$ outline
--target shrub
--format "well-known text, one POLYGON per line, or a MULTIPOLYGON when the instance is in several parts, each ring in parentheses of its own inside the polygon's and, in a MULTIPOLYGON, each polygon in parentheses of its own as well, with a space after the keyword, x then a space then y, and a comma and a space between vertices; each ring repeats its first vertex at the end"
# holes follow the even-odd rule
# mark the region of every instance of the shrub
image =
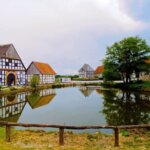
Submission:
POLYGON ((39 77, 40 76, 34 75, 33 76, 31 79, 30 84, 31 87, 36 88, 39 84, 39 80, 40 82, 39 77))
POLYGON ((129 131, 125 130, 122 130, 122 136, 128 137, 129 135, 130 137, 130 135, 129 131))
POLYGON ((12 86, 8 88, 12 91, 14 91, 18 89, 16 87, 12 87, 12 86))

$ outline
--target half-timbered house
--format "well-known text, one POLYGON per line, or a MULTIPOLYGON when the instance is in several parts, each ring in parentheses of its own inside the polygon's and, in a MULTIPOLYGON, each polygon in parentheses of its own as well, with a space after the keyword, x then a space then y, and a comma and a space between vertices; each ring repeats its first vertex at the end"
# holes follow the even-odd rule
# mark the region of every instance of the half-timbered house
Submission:
POLYGON ((0 85, 3 86, 20 85, 24 85, 25 83, 25 70, 26 70, 24 65, 13 44, 8 44, 6 45, 0 45, 0 85))
POLYGON ((80 70, 78 71, 79 73, 79 77, 82 78, 93 78, 94 76, 94 69, 88 64, 84 64, 80 70))
POLYGON ((50 65, 46 63, 36 62, 32 62, 29 66, 26 73, 27 77, 28 83, 30 83, 31 79, 33 76, 33 75, 37 75, 39 77, 40 83, 41 84, 54 83, 55 81, 55 77, 56 73, 50 65))

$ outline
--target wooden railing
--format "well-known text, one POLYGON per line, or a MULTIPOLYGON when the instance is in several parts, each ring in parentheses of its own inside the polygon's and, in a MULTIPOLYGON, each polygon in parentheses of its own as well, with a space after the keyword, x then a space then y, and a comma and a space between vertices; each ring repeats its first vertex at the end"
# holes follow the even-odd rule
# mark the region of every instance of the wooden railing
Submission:
POLYGON ((103 125, 99 126, 73 126, 57 125, 40 124, 30 124, 20 123, 16 123, 10 122, 0 121, 0 126, 5 126, 6 128, 6 141, 9 142, 11 141, 11 127, 17 126, 22 127, 37 127, 48 128, 46 127, 51 128, 58 128, 59 130, 59 143, 60 145, 64 145, 64 129, 80 130, 91 129, 113 129, 114 131, 114 146, 119 146, 119 129, 128 129, 139 128, 137 129, 141 128, 145 128, 150 129, 150 124, 146 125, 131 125, 115 126, 101 126, 103 125))

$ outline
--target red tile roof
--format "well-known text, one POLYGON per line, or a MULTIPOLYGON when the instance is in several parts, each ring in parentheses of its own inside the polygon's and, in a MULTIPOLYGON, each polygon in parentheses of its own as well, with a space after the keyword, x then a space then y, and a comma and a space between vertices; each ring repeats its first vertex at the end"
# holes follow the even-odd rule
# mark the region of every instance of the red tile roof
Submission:
POLYGON ((104 66, 98 66, 95 71, 95 74, 99 74, 103 73, 104 69, 104 66))
POLYGON ((36 62, 31 62, 34 64, 41 74, 52 75, 56 75, 56 73, 50 65, 46 63, 36 62))
POLYGON ((144 62, 149 63, 150 63, 150 59, 149 59, 144 62))

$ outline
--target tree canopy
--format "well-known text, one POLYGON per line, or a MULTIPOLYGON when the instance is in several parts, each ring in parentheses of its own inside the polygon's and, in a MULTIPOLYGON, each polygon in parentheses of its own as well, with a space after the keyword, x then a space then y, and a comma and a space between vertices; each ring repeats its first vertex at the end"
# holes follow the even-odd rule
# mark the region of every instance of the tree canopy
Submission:
POLYGON ((124 82, 124 83, 128 83, 131 81, 131 77, 133 74, 134 73, 138 79, 140 72, 147 71, 149 71, 149 64, 145 61, 148 60, 150 57, 150 48, 148 44, 147 44, 145 40, 138 37, 127 37, 129 38, 125 38, 122 40, 113 44, 111 47, 107 47, 106 58, 104 61, 104 71, 103 76, 104 74, 104 79, 109 80, 114 79, 112 78, 116 77, 116 73, 119 77, 119 74, 124 82))

